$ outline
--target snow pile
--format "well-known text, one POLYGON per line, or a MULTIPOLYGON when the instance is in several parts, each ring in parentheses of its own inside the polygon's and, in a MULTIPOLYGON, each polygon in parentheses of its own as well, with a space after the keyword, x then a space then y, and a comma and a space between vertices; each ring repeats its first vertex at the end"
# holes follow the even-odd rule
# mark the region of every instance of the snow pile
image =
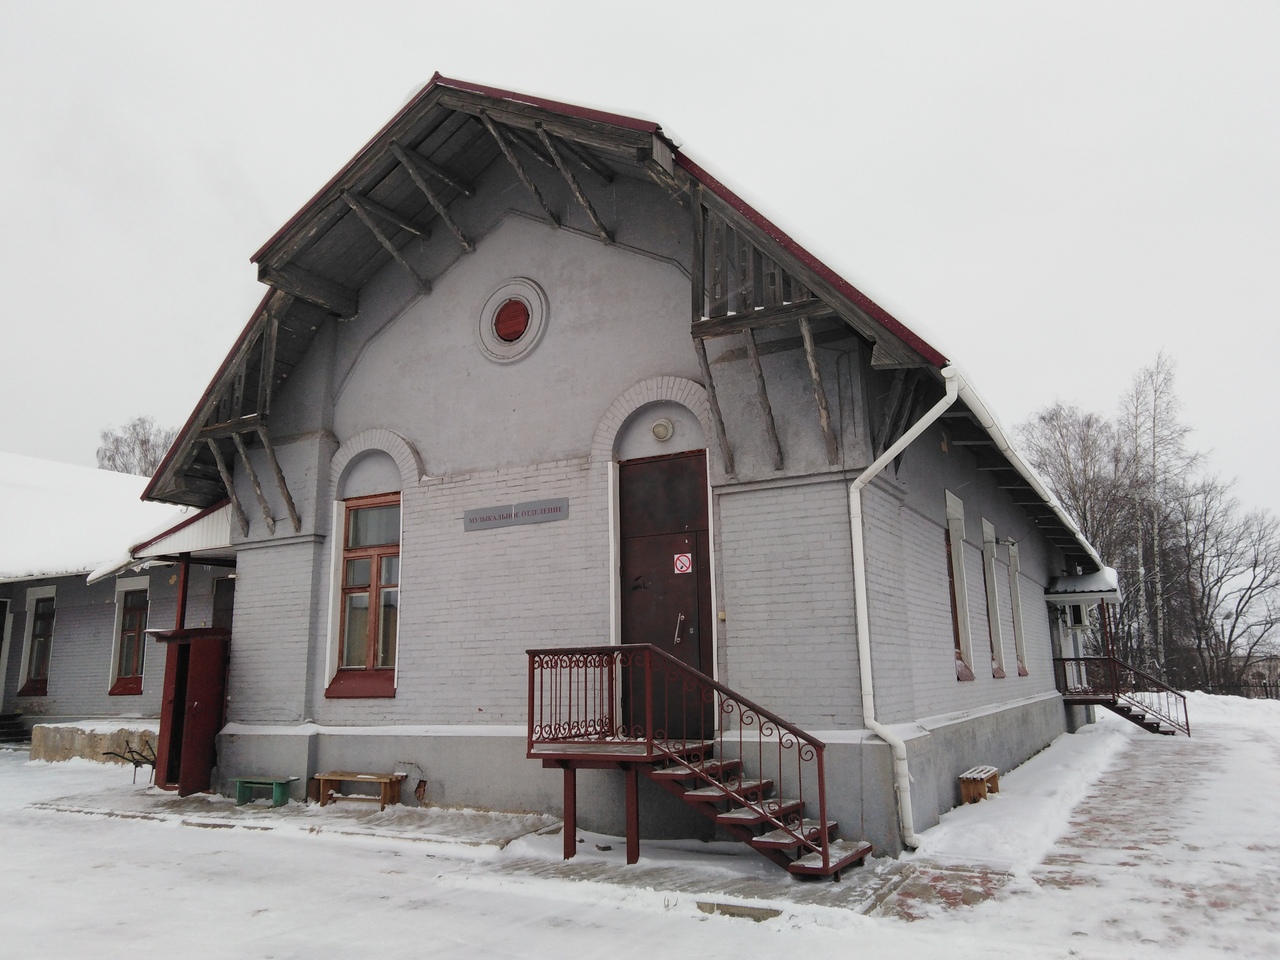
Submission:
POLYGON ((103 561, 119 555, 148 530, 167 519, 167 526, 179 521, 182 515, 173 506, 140 501, 146 478, 0 452, 0 578, 0 582, 87 573, 103 561))
POLYGON ((1132 735, 1143 734, 1139 728, 1100 710, 1100 722, 1086 727, 1075 734, 1062 734, 1046 749, 1012 771, 1000 775, 1001 792, 989 794, 987 801, 961 806, 943 815, 938 825, 922 834, 924 841, 913 857, 994 866, 1022 875, 1038 865, 1065 829, 1071 812, 1127 746, 1132 735))

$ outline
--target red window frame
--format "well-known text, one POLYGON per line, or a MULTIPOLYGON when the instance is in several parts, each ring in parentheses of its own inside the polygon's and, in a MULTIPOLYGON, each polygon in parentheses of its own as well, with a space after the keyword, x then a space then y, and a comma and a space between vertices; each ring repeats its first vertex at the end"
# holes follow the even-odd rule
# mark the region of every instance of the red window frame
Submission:
POLYGON ((395 505, 399 519, 400 493, 391 493, 345 500, 342 549, 337 588, 340 592, 338 627, 338 670, 324 693, 327 698, 395 697, 395 670, 398 642, 400 522, 393 542, 373 544, 353 543, 359 511, 395 505), (362 630, 352 621, 355 611, 364 610, 362 630), (389 630, 386 620, 388 613, 393 618, 389 630))
POLYGON ((47 696, 49 664, 56 611, 56 601, 54 597, 41 597, 35 599, 34 604, 29 614, 32 618, 27 673, 24 683, 17 696, 47 696))
POLYGON ((116 679, 109 691, 109 695, 140 695, 142 690, 145 655, 146 628, 149 603, 147 589, 125 591, 120 595, 121 615, 116 670, 116 679))

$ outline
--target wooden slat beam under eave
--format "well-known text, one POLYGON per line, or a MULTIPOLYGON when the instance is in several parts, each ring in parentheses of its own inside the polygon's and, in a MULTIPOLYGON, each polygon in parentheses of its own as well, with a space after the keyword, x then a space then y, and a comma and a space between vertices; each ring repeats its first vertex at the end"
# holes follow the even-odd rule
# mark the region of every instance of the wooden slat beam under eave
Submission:
POLYGON ((366 196, 360 196, 359 200, 366 211, 382 220, 408 232, 425 241, 430 238, 431 232, 429 228, 410 219, 372 200, 366 196))
POLYGON ((372 215, 364 206, 362 200, 344 189, 340 195, 351 209, 382 246, 411 278, 421 293, 426 294, 431 292, 431 283, 421 276, 389 238, 376 223, 372 215))
POLYGON ((708 397, 708 402, 726 476, 734 476, 736 472, 733 451, 728 440, 715 386, 707 356, 704 342, 700 339, 694 338, 695 348, 708 397))
POLYGON ((259 266, 259 280, 276 288, 322 307, 344 318, 354 317, 358 311, 358 292, 292 264, 286 264, 272 268, 264 264, 259 266))
POLYGON ((237 434, 255 430, 260 420, 260 415, 255 413, 243 417, 208 425, 200 430, 199 437, 206 440, 224 438, 237 434))
POLYGON ((565 162, 561 154, 541 124, 535 126, 536 135, 552 158, 557 168, 569 186, 572 192, 594 226, 602 241, 607 244, 613 243, 613 235, 604 225, 586 196, 572 170, 565 162))
POLYGON ((783 455, 770 402, 767 394, 767 390, 753 329, 746 329, 744 333, 748 355, 755 378, 758 399, 765 421, 766 432, 772 446, 773 454, 773 469, 780 472, 784 465, 783 455))
POLYGON ((467 253, 473 252, 475 248, 474 243, 466 237, 436 193, 426 181, 426 177, 430 172, 427 167, 420 165, 421 156, 404 150, 397 142, 392 141, 388 148, 406 170, 415 185, 426 198, 441 219, 467 253))
POLYGON ((480 116, 481 121, 494 139, 518 178, 544 212, 548 220, 557 227, 561 226, 560 220, 552 211, 536 185, 527 173, 507 140, 486 111, 481 111, 480 116))
POLYGON ((291 519, 295 532, 301 532, 301 522, 294 502, 287 485, 272 444, 269 438, 265 423, 260 422, 256 427, 256 432, 262 445, 291 519))
POLYGON ((601 180, 604 185, 611 185, 616 178, 616 173, 587 150, 578 146, 568 140, 560 139, 559 144, 561 150, 571 157, 601 180))
POLYGON ((271 511, 270 506, 263 493, 258 477, 249 459, 247 451, 239 434, 232 434, 231 437, 249 479, 268 531, 273 534, 275 530, 275 521, 271 511))
POLYGON ((786 325, 802 320, 814 320, 836 316, 837 312, 823 301, 816 299, 753 310, 747 312, 693 321, 693 336, 702 338, 729 335, 749 329, 761 329, 786 325))
POLYGON ((235 517, 240 528, 242 536, 248 536, 249 530, 249 524, 246 516, 239 502, 233 481, 230 473, 215 440, 207 437, 206 442, 212 453, 235 517))
POLYGON ((460 178, 444 168, 433 162, 416 151, 412 151, 412 155, 417 164, 418 169, 423 173, 443 183, 457 191, 468 199, 475 198, 475 189, 460 178))
POLYGON ((820 421, 826 445, 829 465, 835 466, 839 460, 839 450, 832 423, 824 386, 816 352, 810 323, 807 318, 801 318, 800 327, 820 421))
POLYGON ((481 118, 485 115, 507 127, 532 131, 535 123, 541 122, 555 136, 609 155, 615 155, 636 163, 652 154, 653 133, 620 128, 602 121, 569 117, 534 106, 511 101, 496 103, 490 98, 464 91, 449 90, 442 93, 437 101, 440 106, 481 118))

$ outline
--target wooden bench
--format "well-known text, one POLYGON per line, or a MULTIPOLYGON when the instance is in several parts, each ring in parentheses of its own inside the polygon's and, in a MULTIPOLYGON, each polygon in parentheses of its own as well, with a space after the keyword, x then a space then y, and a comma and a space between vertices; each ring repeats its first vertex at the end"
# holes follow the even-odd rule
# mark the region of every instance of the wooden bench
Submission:
POLYGON ((972 803, 986 798, 989 791, 993 793, 999 793, 998 769, 992 766, 976 766, 962 773, 959 778, 960 782, 962 803, 972 803))
POLYGON ((276 807, 287 804, 289 785, 299 779, 296 775, 282 778, 255 776, 230 778, 236 785, 235 801, 237 806, 250 802, 251 792, 254 788, 272 788, 272 806, 276 807))
POLYGON ((331 801, 348 800, 380 803, 380 811, 388 805, 400 803, 401 784, 408 774, 401 772, 387 774, 361 773, 345 771, 334 771, 323 773, 317 773, 314 778, 318 782, 319 802, 322 807, 331 801), (337 792, 340 782, 379 783, 380 791, 379 796, 351 795, 344 795, 337 792))

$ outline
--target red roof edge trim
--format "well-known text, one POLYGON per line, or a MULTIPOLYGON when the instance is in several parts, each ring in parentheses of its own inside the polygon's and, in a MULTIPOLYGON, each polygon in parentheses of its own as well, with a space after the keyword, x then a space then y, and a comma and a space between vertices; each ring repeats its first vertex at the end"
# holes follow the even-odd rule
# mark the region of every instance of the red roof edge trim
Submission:
POLYGON ((830 268, 725 185, 678 149, 675 153, 676 162, 705 186, 767 234, 871 317, 923 356, 927 362, 939 367, 945 366, 948 362, 945 356, 830 268))
POLYGON ((448 78, 436 72, 425 86, 413 97, 296 213, 260 248, 251 256, 250 261, 256 264, 278 240, 298 223, 313 206, 363 158, 381 138, 405 116, 412 111, 438 86, 497 99, 527 104, 578 119, 605 123, 629 129, 661 135, 660 127, 657 123, 505 90, 448 78))
POLYGON ((197 417, 219 382, 228 369, 231 361, 236 353, 247 340, 258 318, 266 308, 274 289, 269 288, 251 314, 249 320, 239 335, 203 393, 175 439, 174 443, 166 453, 140 497, 144 501, 153 499, 152 495, 158 480, 169 466, 177 451, 184 443, 197 417))
POLYGON ((660 126, 655 122, 538 97, 525 94, 448 78, 436 74, 432 81, 446 87, 488 97, 522 103, 578 119, 588 120, 648 133, 660 133, 660 126))
POLYGON ((190 517, 184 519, 178 523, 145 541, 130 547, 128 552, 132 555, 137 551, 143 550, 164 538, 182 530, 225 506, 230 502, 228 497, 218 502, 200 510, 190 517))

